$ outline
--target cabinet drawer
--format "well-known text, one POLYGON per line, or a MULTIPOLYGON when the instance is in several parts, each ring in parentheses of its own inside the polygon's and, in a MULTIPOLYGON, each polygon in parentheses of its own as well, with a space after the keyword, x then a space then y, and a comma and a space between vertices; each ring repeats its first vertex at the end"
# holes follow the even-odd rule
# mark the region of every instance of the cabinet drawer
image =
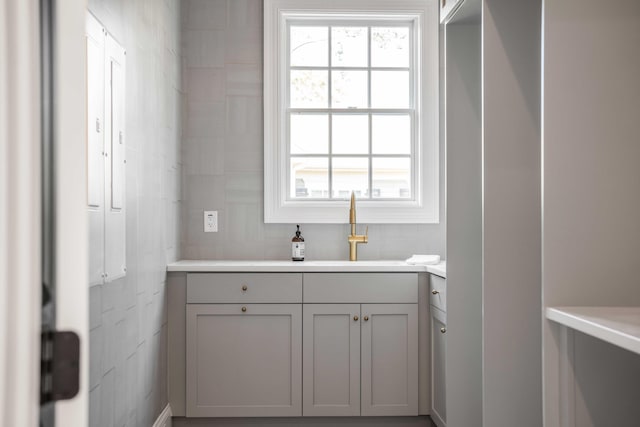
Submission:
POLYGON ((418 280, 417 273, 304 273, 304 303, 418 303, 418 280))
POLYGON ((430 277, 430 304, 443 311, 446 312, 446 279, 432 274, 430 277))
POLYGON ((302 273, 189 273, 187 277, 187 303, 302 303, 302 273))

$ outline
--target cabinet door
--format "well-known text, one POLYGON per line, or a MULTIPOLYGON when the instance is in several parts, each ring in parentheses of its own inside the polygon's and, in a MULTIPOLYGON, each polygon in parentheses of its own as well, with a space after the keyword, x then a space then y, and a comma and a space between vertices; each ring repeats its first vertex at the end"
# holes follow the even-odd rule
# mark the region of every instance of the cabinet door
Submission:
POLYGON ((302 304, 187 304, 187 370, 186 411, 188 417, 213 417, 302 416, 301 400, 302 304))
POLYGON ((308 416, 356 416, 360 414, 360 304, 305 304, 303 316, 303 364, 304 368, 303 379, 303 415, 308 416))
POLYGON ((431 333, 432 341, 432 407, 431 416, 435 423, 440 427, 445 427, 446 419, 446 388, 445 375, 446 353, 446 315, 441 311, 431 305, 432 321, 432 329, 431 333))
POLYGON ((366 416, 411 416, 418 415, 418 351, 417 304, 364 304, 361 311, 362 315, 362 371, 361 415, 366 416))
POLYGON ((104 132, 105 128, 104 107, 104 51, 105 35, 103 29, 97 20, 92 15, 88 13, 86 24, 86 46, 87 64, 86 71, 87 93, 87 134, 86 138, 87 160, 87 196, 89 227, 89 280, 90 286, 103 283, 104 277, 104 214, 104 132))
POLYGON ((125 109, 125 50, 108 34, 105 40, 105 96, 107 108, 105 110, 105 163, 105 270, 107 282, 126 276, 126 232, 125 193, 125 144, 124 135, 125 123, 124 119, 125 109))

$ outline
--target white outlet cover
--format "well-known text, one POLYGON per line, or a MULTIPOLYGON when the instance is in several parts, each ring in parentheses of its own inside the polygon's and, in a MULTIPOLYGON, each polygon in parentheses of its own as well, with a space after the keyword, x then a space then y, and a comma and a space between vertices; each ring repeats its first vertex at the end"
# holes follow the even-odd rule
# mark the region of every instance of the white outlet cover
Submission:
POLYGON ((204 232, 218 232, 218 211, 204 211, 204 232))

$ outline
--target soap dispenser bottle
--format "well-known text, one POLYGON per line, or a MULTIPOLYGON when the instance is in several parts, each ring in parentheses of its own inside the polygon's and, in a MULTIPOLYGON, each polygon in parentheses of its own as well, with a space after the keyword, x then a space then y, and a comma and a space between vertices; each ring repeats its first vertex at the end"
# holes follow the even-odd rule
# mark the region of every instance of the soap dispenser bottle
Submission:
POLYGON ((294 237, 292 239, 292 261, 304 261, 305 253, 305 247, 304 238, 301 236, 300 225, 297 225, 297 230, 294 237))

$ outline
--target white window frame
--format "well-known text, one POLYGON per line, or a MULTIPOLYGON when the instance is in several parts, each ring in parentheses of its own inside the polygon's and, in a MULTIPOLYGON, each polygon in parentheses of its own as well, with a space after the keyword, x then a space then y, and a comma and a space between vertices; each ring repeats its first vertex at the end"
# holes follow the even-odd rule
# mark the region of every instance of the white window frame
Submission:
POLYGON ((358 200, 358 223, 439 223, 439 206, 438 51, 438 3, 432 0, 344 0, 326 7, 326 0, 265 0, 264 7, 264 217, 265 223, 348 223, 349 200, 322 200, 290 199, 289 194, 288 179, 287 108, 288 80, 287 29, 289 21, 297 21, 312 16, 329 20, 371 17, 371 21, 392 17, 404 21, 411 21, 415 32, 412 54, 416 71, 420 77, 414 84, 413 100, 417 118, 415 128, 417 142, 414 146, 413 200, 388 200, 364 199, 358 200))

